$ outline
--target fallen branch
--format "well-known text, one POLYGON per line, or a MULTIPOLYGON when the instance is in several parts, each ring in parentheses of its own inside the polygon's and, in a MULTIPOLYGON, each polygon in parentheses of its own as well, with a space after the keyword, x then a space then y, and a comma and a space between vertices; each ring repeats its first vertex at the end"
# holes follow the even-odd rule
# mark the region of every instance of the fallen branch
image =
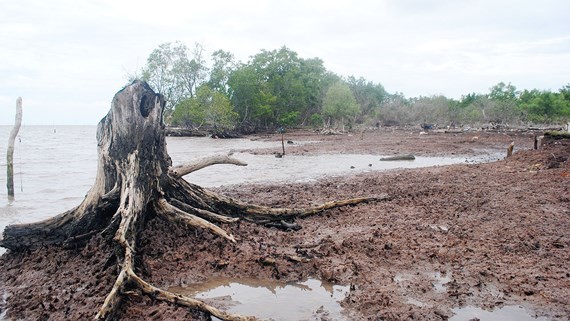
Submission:
POLYGON ((230 164, 240 166, 247 166, 247 163, 243 162, 228 155, 216 155, 200 159, 194 162, 169 168, 169 174, 176 177, 181 177, 206 167, 218 164, 230 164))
POLYGON ((410 154, 405 154, 407 155, 398 155, 380 158, 380 161, 394 161, 411 160, 415 160, 415 156, 410 154))

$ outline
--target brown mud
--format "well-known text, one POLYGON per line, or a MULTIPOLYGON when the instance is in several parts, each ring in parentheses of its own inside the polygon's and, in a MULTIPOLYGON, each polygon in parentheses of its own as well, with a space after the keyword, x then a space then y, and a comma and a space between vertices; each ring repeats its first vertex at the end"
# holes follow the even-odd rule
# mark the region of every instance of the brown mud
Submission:
MULTIPOLYGON (((235 245, 203 231, 190 229, 152 219, 141 237, 137 260, 138 273, 159 287, 167 288, 201 282, 213 277, 276 279, 283 281, 297 281, 312 277, 352 287, 342 304, 350 318, 356 320, 445 320, 453 315, 452 308, 473 306, 489 309, 518 304, 532 311, 531 315, 544 316, 551 320, 570 320, 570 140, 551 141, 538 151, 532 151, 533 133, 430 133, 421 136, 417 130, 379 130, 351 135, 324 136, 304 131, 287 133, 284 138, 294 142, 286 145, 287 154, 350 153, 385 155, 412 154, 423 156, 436 155, 475 155, 505 152, 509 142, 515 141, 515 154, 508 159, 482 164, 464 164, 426 168, 363 173, 320 180, 314 183, 228 186, 217 191, 244 201, 273 206, 309 206, 335 199, 389 194, 390 200, 330 210, 320 215, 299 220, 302 230, 289 232, 242 222, 222 226, 239 238, 235 245), (433 277, 438 273, 446 279, 444 284, 433 277), (299 144, 304 141, 321 142, 310 144, 299 144)), ((6 319, 43 320, 85 320, 93 318, 116 278, 116 259, 106 241, 95 238, 84 248, 65 249, 52 246, 28 253, 6 253, 0 259, 0 314, 8 308, 6 319)), ((120 312, 120 320, 208 320, 204 314, 158 302, 134 291, 126 296, 120 312)), ((262 140, 280 140, 280 134, 253 137, 262 140)), ((255 153, 273 153, 281 150, 256 150, 255 153)))

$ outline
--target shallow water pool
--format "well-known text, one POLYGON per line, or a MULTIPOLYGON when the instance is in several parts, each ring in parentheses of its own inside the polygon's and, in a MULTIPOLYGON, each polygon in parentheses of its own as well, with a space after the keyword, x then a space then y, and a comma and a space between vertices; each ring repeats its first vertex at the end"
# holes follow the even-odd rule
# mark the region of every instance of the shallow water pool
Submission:
POLYGON ((199 299, 204 300, 224 309, 228 312, 247 316, 251 316, 278 321, 303 320, 321 320, 321 317, 326 317, 330 320, 349 320, 343 315, 340 303, 350 291, 348 286, 335 285, 315 279, 308 279, 302 282, 287 283, 270 280, 261 280, 250 278, 231 279, 225 278, 214 278, 202 283, 196 284, 186 287, 172 287, 168 290, 178 293, 189 295, 199 299))

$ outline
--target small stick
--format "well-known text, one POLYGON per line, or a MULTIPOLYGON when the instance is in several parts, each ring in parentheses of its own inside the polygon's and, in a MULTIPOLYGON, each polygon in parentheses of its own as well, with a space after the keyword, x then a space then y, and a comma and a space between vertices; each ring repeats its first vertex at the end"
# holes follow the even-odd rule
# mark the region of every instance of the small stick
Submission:
POLYGON ((282 156, 285 156, 284 138, 284 129, 281 127, 279 130, 281 134, 282 146, 282 156))

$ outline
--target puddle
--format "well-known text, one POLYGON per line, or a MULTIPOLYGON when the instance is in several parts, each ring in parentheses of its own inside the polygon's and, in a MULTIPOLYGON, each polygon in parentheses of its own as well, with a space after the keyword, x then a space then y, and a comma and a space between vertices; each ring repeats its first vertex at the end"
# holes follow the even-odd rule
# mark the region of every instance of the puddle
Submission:
POLYGON ((414 305, 420 307, 424 307, 428 306, 427 304, 423 302, 413 298, 408 298, 406 301, 406 303, 410 305, 414 305))
POLYGON ((432 276, 434 281, 432 283, 434 287, 435 292, 439 293, 443 293, 447 291, 445 283, 446 284, 451 281, 451 273, 449 272, 443 274, 440 272, 435 272, 432 276))
POLYGON ((532 317, 527 310, 520 306, 506 306, 490 311, 484 310, 480 308, 467 306, 469 307, 458 308, 452 309, 452 312, 456 314, 448 320, 451 321, 465 321, 475 319, 482 321, 534 321, 536 320, 545 321, 549 320, 545 317, 532 317))
POLYGON ((289 283, 267 280, 214 278, 204 283, 194 284, 187 287, 172 287, 168 290, 175 292, 188 295, 207 302, 230 312, 247 316, 255 316, 276 321, 295 320, 319 320, 323 317, 333 320, 348 320, 342 313, 342 308, 339 302, 345 298, 349 291, 349 287, 331 284, 314 279, 309 279, 303 282, 289 283))
MULTIPOLYGON (((451 272, 442 273, 438 271, 434 272, 419 272, 415 274, 406 273, 398 274, 393 278, 394 282, 395 282, 401 286, 405 286, 402 284, 411 281, 419 281, 423 279, 430 280, 436 293, 444 293, 447 291, 446 284, 452 280, 452 276, 451 272)), ((419 306, 418 302, 408 302, 411 304, 419 306)))

